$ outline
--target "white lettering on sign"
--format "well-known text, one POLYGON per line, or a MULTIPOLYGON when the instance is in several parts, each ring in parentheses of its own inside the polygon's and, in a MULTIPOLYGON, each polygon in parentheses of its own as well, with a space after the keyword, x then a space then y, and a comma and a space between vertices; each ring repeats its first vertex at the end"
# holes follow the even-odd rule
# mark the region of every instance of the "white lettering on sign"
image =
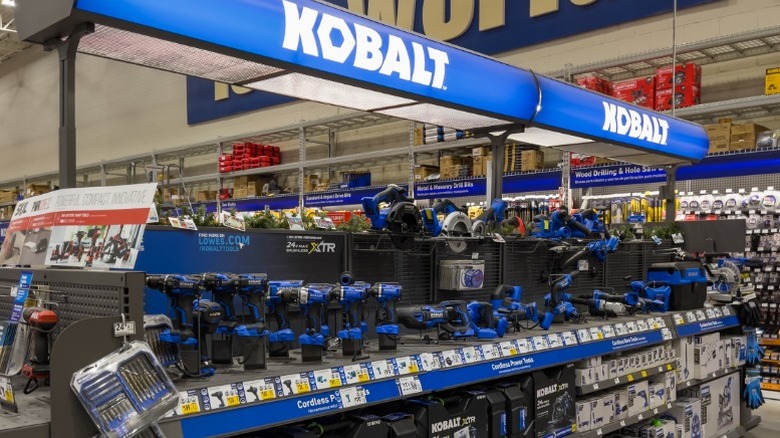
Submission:
POLYGON ((667 145, 669 126, 668 121, 655 116, 651 116, 623 106, 607 102, 603 102, 604 110, 604 122, 602 130, 661 145, 667 145))
POLYGON ((282 47, 289 50, 343 64, 354 54, 353 66, 368 71, 376 71, 387 76, 397 76, 399 79, 439 89, 445 89, 446 69, 449 62, 449 55, 444 51, 415 42, 408 43, 396 35, 389 35, 385 41, 375 29, 355 23, 353 29, 349 23, 338 17, 323 13, 320 19, 320 13, 313 9, 305 7, 300 8, 294 3, 283 0, 285 15, 285 33, 282 47), (334 34, 338 34, 340 38, 333 39, 334 34), (427 69, 432 65, 432 70, 427 69))

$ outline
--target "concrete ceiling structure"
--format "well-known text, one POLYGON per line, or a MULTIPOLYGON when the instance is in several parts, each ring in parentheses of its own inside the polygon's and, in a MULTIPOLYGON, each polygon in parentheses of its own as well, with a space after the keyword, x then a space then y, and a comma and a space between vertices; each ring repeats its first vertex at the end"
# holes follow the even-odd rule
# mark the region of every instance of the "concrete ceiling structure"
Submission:
POLYGON ((30 46, 31 44, 19 41, 16 31, 14 16, 15 3, 14 0, 0 0, 0 64, 30 46))

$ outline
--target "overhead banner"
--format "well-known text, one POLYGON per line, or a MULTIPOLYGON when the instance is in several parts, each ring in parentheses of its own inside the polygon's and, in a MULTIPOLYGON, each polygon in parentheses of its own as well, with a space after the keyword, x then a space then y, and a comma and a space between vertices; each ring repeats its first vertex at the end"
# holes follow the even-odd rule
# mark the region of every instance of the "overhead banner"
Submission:
MULTIPOLYGON (((561 0, 541 0, 519 1, 494 0, 324 0, 330 3, 346 8, 355 13, 463 47, 475 51, 491 55, 632 21, 672 11, 672 1, 600 0, 583 1, 561 0)), ((187 112, 189 124, 195 124, 292 101, 293 99, 263 92, 225 85, 202 79, 192 78, 187 81, 187 112)), ((677 0, 678 8, 683 9, 720 0, 677 0)))
POLYGON ((0 249, 0 263, 4 265, 57 266, 132 269, 135 264, 149 212, 157 187, 154 183, 133 185, 69 189, 61 190, 26 199, 17 204, 8 227, 7 236, 0 249))
POLYGON ((486 182, 485 178, 472 178, 467 179, 430 183, 421 183, 415 185, 415 199, 428 199, 445 198, 460 197, 485 196, 486 192, 486 182))
POLYGON ((603 186, 636 184, 665 182, 666 176, 664 169, 645 167, 634 165, 619 165, 614 166, 577 169, 572 169, 571 174, 570 183, 572 188, 583 188, 603 186))

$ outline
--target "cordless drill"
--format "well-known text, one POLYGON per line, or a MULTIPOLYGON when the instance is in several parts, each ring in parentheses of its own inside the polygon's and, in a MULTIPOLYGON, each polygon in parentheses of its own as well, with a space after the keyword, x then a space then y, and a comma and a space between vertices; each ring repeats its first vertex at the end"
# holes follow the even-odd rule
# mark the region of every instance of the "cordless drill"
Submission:
MULTIPOLYGON (((197 278, 184 275, 173 274, 169 275, 148 275, 146 281, 148 288, 163 292, 169 298, 175 330, 163 330, 160 335, 160 340, 166 343, 177 344, 179 348, 181 365, 185 375, 192 376, 213 373, 210 368, 202 369, 198 349, 198 341, 194 331, 193 316, 193 303, 200 294, 197 278)), ((201 348, 207 348, 204 344, 201 348)))
POLYGON ((366 329, 366 325, 363 319, 363 306, 371 286, 370 284, 363 282, 354 282, 348 285, 343 284, 331 291, 331 296, 334 301, 338 301, 342 308, 342 317, 343 329, 338 331, 337 336, 341 340, 343 355, 355 358, 361 355, 363 348, 363 333, 366 329))
POLYGON ((298 339, 301 345, 303 362, 322 362, 322 350, 325 348, 327 339, 330 335, 330 330, 327 324, 327 308, 332 296, 332 292, 336 287, 335 285, 322 283, 316 284, 312 283, 300 288, 297 295, 297 301, 302 311, 306 326, 304 334, 300 335, 298 339))
POLYGON ((51 333, 57 325, 59 320, 58 315, 52 310, 39 307, 28 307, 23 310, 23 320, 32 329, 31 346, 32 353, 27 362, 22 368, 21 374, 29 379, 24 389, 24 394, 28 394, 38 388, 38 380, 41 380, 48 384, 50 372, 49 351, 51 333))
POLYGON ((243 355, 242 363, 245 370, 266 368, 265 351, 265 337, 269 334, 265 322, 265 298, 268 287, 267 274, 259 274, 241 274, 231 279, 231 285, 241 299, 244 313, 244 324, 237 326, 234 331, 235 335, 240 339, 243 355))
POLYGON ((380 350, 395 350, 397 347, 397 342, 399 334, 397 311, 397 302, 401 299, 402 293, 402 287, 397 283, 375 283, 368 292, 368 295, 373 297, 378 301, 378 306, 375 315, 376 332, 378 336, 380 350))
POLYGON ((290 343, 295 341, 295 334, 291 328, 287 307, 288 303, 294 302, 300 289, 303 285, 303 280, 290 280, 286 281, 269 281, 269 293, 266 305, 269 313, 274 316, 276 327, 275 331, 271 331, 269 335, 269 356, 274 357, 289 357, 289 347, 290 343))
POLYGON ((234 299, 236 295, 236 290, 233 286, 232 280, 235 276, 234 274, 218 273, 205 273, 200 276, 200 286, 203 291, 211 292, 212 300, 221 306, 222 310, 222 319, 217 326, 212 341, 212 361, 216 364, 231 364, 234 353, 238 348, 234 345, 234 339, 233 334, 234 330, 238 324, 234 299))
POLYGON ((200 298, 194 302, 193 313, 192 317, 196 325, 199 336, 198 344, 202 346, 200 351, 201 371, 201 375, 208 373, 209 376, 214 373, 206 346, 209 345, 208 341, 208 337, 213 335, 222 319, 223 315, 222 311, 223 309, 220 304, 204 298, 200 298))

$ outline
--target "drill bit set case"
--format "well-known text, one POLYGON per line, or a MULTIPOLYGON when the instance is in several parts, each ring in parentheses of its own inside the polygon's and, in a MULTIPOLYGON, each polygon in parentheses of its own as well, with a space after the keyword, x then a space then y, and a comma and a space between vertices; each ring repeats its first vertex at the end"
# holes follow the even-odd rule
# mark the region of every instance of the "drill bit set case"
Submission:
POLYGON ((76 372, 71 379, 71 387, 103 436, 110 438, 126 437, 150 426, 179 404, 179 395, 174 385, 152 351, 145 343, 134 341, 96 362, 76 372))

